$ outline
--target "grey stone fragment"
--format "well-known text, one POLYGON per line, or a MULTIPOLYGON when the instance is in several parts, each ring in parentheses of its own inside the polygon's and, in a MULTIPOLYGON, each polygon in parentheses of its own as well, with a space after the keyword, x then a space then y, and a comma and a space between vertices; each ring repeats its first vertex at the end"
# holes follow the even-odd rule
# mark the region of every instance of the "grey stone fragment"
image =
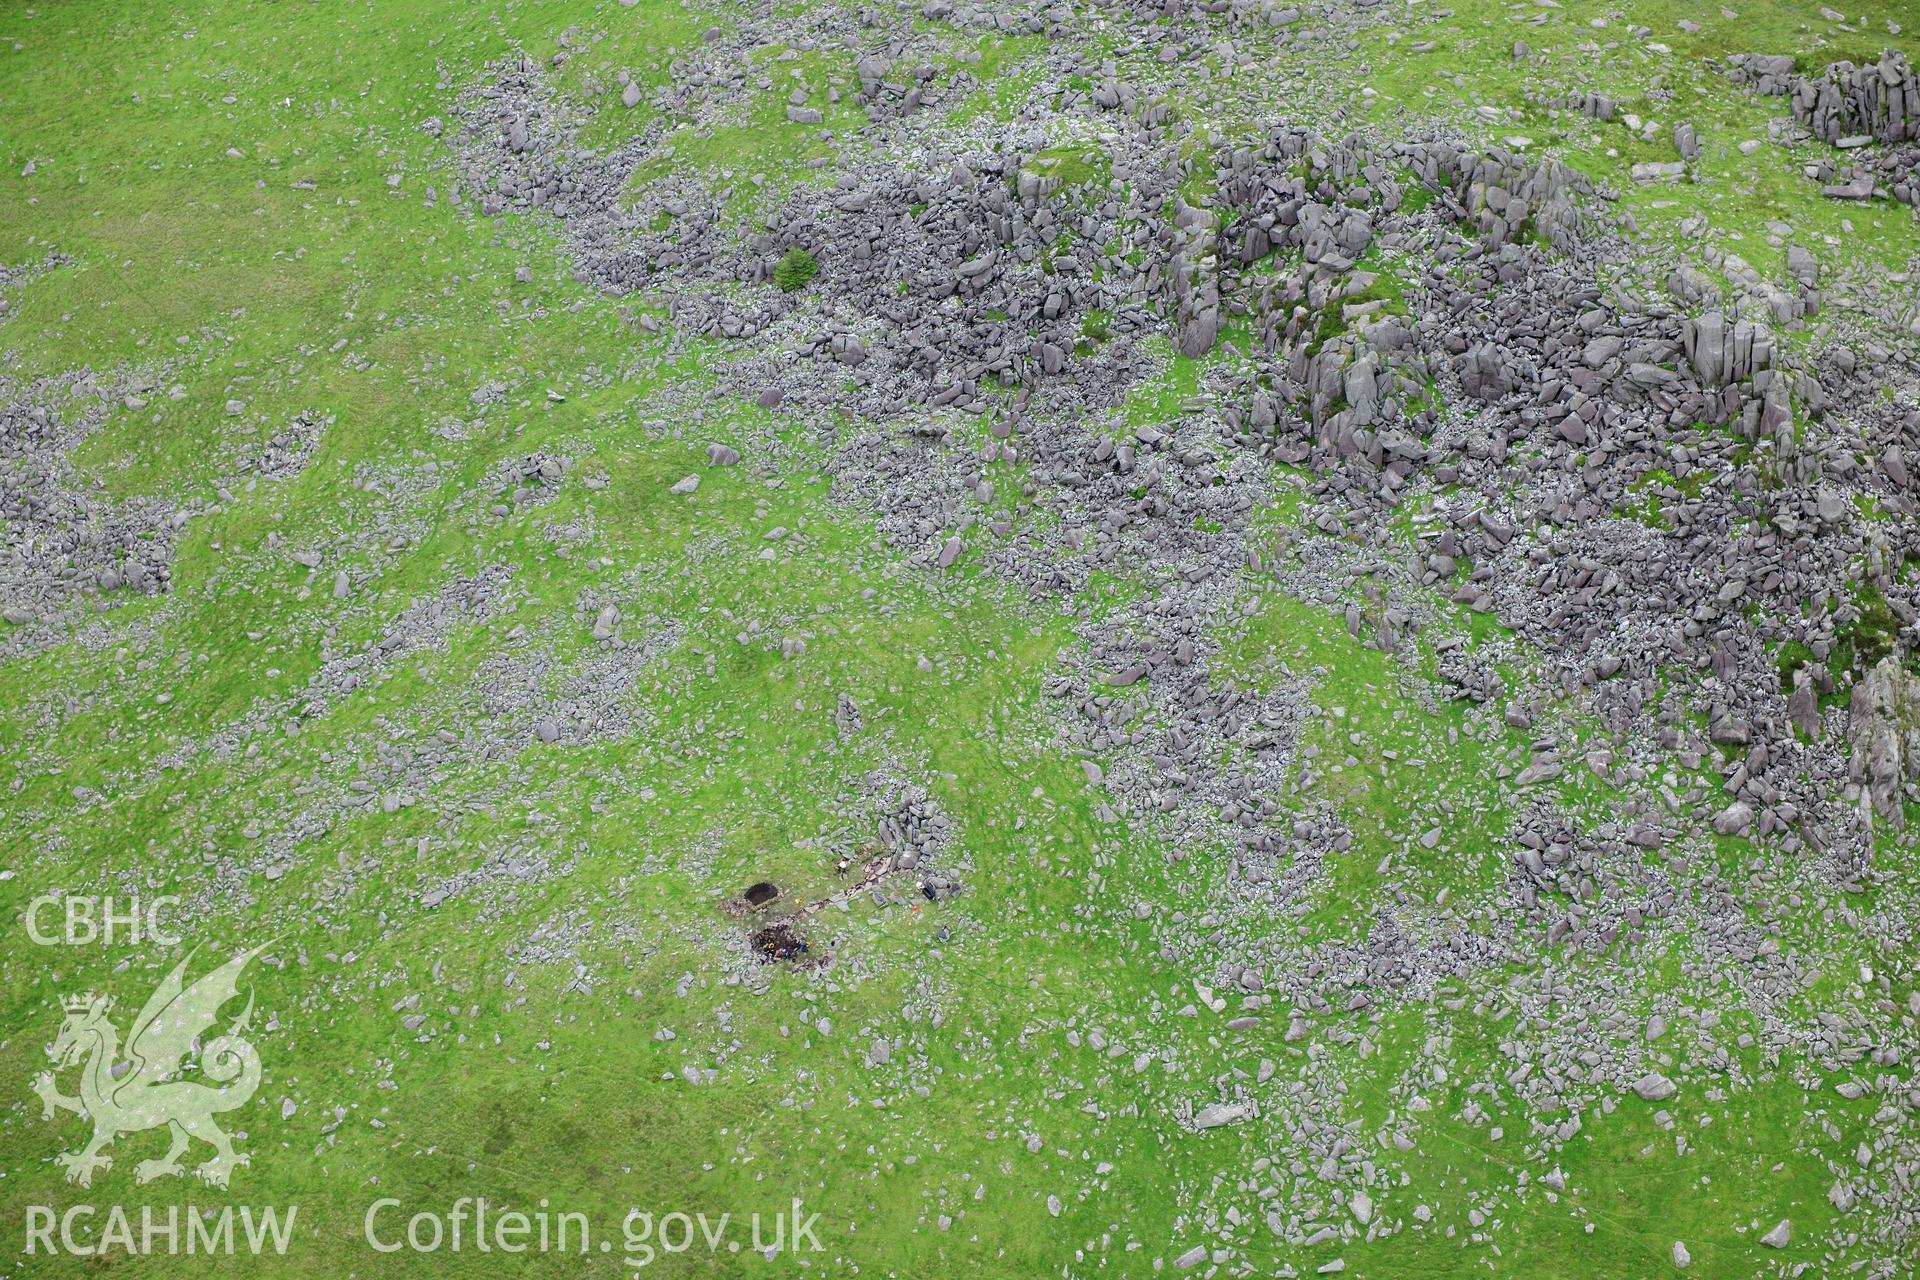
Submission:
POLYGON ((1751 806, 1744 801, 1735 801, 1714 815, 1712 822, 1713 830, 1718 834, 1724 836, 1738 836, 1746 834, 1753 824, 1755 815, 1751 806))
POLYGON ((1246 1119, 1251 1113, 1250 1108, 1244 1104, 1214 1103, 1207 1106, 1194 1115, 1194 1123, 1196 1127, 1203 1130, 1226 1126, 1246 1119))
POLYGON ((1636 1080, 1631 1086, 1632 1091, 1643 1100, 1651 1102, 1663 1101, 1674 1096, 1678 1089, 1673 1081, 1661 1074, 1651 1072, 1636 1080))
POLYGON ((1875 186, 1871 172, 1860 172, 1844 183, 1827 184, 1821 187, 1821 195, 1826 198, 1850 201, 1863 201, 1869 199, 1874 195, 1875 186))

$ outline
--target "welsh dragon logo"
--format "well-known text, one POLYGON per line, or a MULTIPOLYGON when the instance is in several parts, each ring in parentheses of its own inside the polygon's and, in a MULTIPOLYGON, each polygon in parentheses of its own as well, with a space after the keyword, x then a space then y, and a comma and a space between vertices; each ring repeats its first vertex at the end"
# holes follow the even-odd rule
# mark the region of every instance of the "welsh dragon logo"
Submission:
POLYGON ((244 952, 186 987, 182 981, 192 954, 181 961, 151 995, 132 1022, 123 1052, 118 1029, 109 1018, 110 998, 91 994, 64 1000, 65 1019, 55 1040, 46 1048, 55 1070, 40 1073, 33 1082, 47 1120, 64 1110, 91 1120, 95 1131, 82 1148, 58 1156, 69 1182, 88 1187, 95 1172, 109 1168, 113 1160, 101 1151, 121 1135, 167 1126, 172 1144, 163 1158, 140 1161, 134 1175, 139 1184, 183 1172, 181 1160, 194 1138, 214 1147, 214 1155, 193 1171, 211 1186, 226 1188, 233 1168, 250 1163, 213 1120, 216 1115, 239 1108, 253 1096, 261 1081, 261 1064, 255 1048, 243 1037, 254 1005, 250 992, 246 1007, 221 1035, 202 1043, 202 1034, 216 1026, 220 1009, 237 995, 239 975, 261 949, 244 952), (59 1093, 56 1073, 82 1062, 77 1098, 59 1093), (197 1051, 199 1072, 213 1084, 176 1078, 197 1051))

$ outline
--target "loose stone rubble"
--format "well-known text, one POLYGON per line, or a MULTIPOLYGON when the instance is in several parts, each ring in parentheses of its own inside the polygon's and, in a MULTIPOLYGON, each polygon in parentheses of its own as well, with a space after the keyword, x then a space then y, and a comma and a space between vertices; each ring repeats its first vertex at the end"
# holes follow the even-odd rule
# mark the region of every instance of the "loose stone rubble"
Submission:
MULTIPOLYGON (((1219 626, 1264 572, 1308 599, 1351 577, 1355 546, 1382 545, 1408 502, 1431 503, 1412 566, 1375 574, 1372 608, 1345 607, 1349 630, 1392 653, 1438 621, 1432 593, 1497 618, 1541 658, 1526 685, 1451 648, 1439 665, 1455 696, 1530 722, 1529 707, 1570 698, 1604 726, 1617 767, 1645 776, 1671 758, 1718 763, 1725 794, 1681 817, 1633 815, 1613 832, 1578 831, 1541 803, 1513 829, 1512 911, 1496 919, 1403 919, 1387 909, 1364 953, 1309 953, 1264 975, 1221 942, 1176 948, 1212 979, 1237 984, 1250 1011, 1277 999, 1308 1015, 1436 987, 1526 955, 1530 930, 1597 954, 1682 911, 1765 1008, 1797 987, 1748 927, 1716 905, 1681 902, 1667 873, 1638 854, 1707 833, 1773 843, 1847 889, 1873 878, 1873 834, 1916 795, 1915 691, 1900 659, 1916 646, 1909 459, 1920 445, 1920 409, 1882 392, 1886 352, 1783 347, 1773 327, 1820 311, 1820 270, 1796 248, 1785 281, 1732 273, 1736 293, 1644 260, 1614 225, 1602 193, 1566 166, 1447 137, 1329 137, 1287 126, 1204 142, 1167 123, 1138 86, 1100 86, 1079 109, 1098 130, 1063 150, 1039 129, 936 145, 908 165, 850 161, 829 186, 799 186, 757 232, 732 228, 710 192, 630 179, 656 142, 645 133, 611 156, 576 150, 536 68, 516 61, 470 98, 456 139, 462 182, 483 213, 542 208, 558 220, 581 279, 615 296, 660 299, 677 329, 736 344, 725 387, 796 422, 857 422, 853 432, 818 429, 838 497, 870 507, 902 557, 934 574, 968 565, 1041 595, 1076 595, 1100 565, 1137 565, 1156 589, 1085 632, 1086 653, 1055 679, 1064 748, 1081 757, 1104 816, 1149 815, 1177 849, 1219 843, 1235 850, 1223 914, 1287 907, 1344 838, 1336 822, 1270 825, 1312 703, 1310 677, 1255 698, 1208 678, 1219 626), (1153 336, 1190 359, 1214 352, 1242 330, 1202 384, 1209 413, 1107 436, 1085 425, 1154 370, 1153 336), (1275 463, 1304 470, 1301 537, 1277 549, 1246 518, 1272 492, 1275 463), (995 462, 1023 461, 1022 498, 1055 516, 1049 527, 989 514, 995 462), (776 261, 795 248, 814 255, 820 271, 804 293, 765 289, 776 261), (970 418, 987 426, 984 450, 955 447, 970 418), (1376 288, 1390 261, 1399 287, 1376 288)), ((1732 66, 1827 141, 1858 130, 1890 144, 1911 137, 1913 78, 1899 59, 1806 81, 1768 59, 1732 66)), ((1551 1048, 1554 1102, 1627 1090, 1656 1103, 1687 1087, 1632 1060, 1595 1059, 1576 1035, 1551 1048)), ((878 56, 861 63, 861 97, 876 118, 914 112, 878 56)), ((1245 1104, 1227 1099, 1194 1112, 1195 1128, 1232 1124, 1245 1104)), ((1564 768, 1550 750, 1517 780, 1524 787, 1564 768)), ((716 466, 752 455, 738 442, 708 450, 716 466)), ((1614 106, 1589 96, 1572 107, 1604 121, 1614 106)), ((1699 145, 1684 125, 1672 139, 1684 158, 1699 145)))
MULTIPOLYGON (((1059 40, 1045 71, 1064 86, 1054 117, 987 129, 922 125, 963 72, 919 71, 933 36, 836 11, 816 34, 863 50, 846 90, 878 135, 821 181, 797 184, 759 225, 741 225, 717 187, 648 176, 665 143, 656 119, 604 154, 579 143, 582 113, 529 57, 507 59, 429 130, 445 146, 452 201, 479 219, 552 221, 579 282, 723 349, 720 392, 806 432, 835 500, 871 514, 898 561, 930 579, 978 574, 1074 617, 1082 643, 1047 680, 1055 748, 1078 763, 1100 824, 1140 823, 1179 860, 1216 850, 1221 880, 1198 924, 1140 901, 1164 959, 1191 970, 1199 1010, 1282 1028, 1283 1044, 1371 1046, 1345 1019, 1405 1000, 1461 1004, 1545 948, 1591 962, 1572 977, 1542 967, 1480 999, 1529 1028, 1495 1044, 1487 1090, 1510 1090, 1538 1115, 1526 1152, 1550 1162, 1594 1111, 1742 1084, 1746 1048, 1834 1069, 1868 1062, 1892 1112, 1884 1156, 1835 1165, 1831 1204, 1890 1258, 1914 1246, 1913 1020, 1871 976, 1845 1011, 1808 1021, 1794 1003, 1820 976, 1778 945, 1764 901, 1771 890, 1814 896, 1862 930, 1892 936, 1901 922, 1853 901, 1882 877, 1875 849, 1920 797, 1920 605, 1911 475, 1920 441, 1910 333, 1825 329, 1811 345, 1781 335, 1823 312, 1821 259, 1795 244, 1777 280, 1723 261, 1722 279, 1647 255, 1610 209, 1611 195, 1567 164, 1442 129, 1315 131, 1275 118, 1233 135, 1192 128, 1155 91, 1059 40), (1223 676, 1222 647, 1266 591, 1305 601, 1393 660, 1422 699, 1464 704, 1473 724, 1533 732, 1525 765, 1486 785, 1513 814, 1500 835, 1501 899, 1471 909, 1383 898, 1362 941, 1276 944, 1251 926, 1300 909, 1354 836, 1332 804, 1287 807, 1330 768, 1302 747, 1323 718, 1314 671, 1284 671, 1258 691, 1223 676), (1703 970, 1741 991, 1751 1030, 1697 1007, 1630 1016, 1635 945, 1683 929, 1703 970), (1581 767, 1636 796, 1614 823, 1577 823, 1543 787, 1581 767), (1175 355, 1207 362, 1180 412, 1134 425, 1124 407, 1175 355), (1753 883, 1710 868, 1717 840, 1781 856, 1753 883), (819 263, 803 289, 774 288, 776 264, 797 249, 819 263), (1122 570, 1146 589, 1096 611, 1095 583, 1122 570), (1461 616, 1497 621, 1509 648, 1468 644, 1461 616), (1257 518, 1281 495, 1298 502, 1283 531, 1257 518), (1693 1047, 1684 1070, 1658 1046, 1672 1033, 1693 1047), (1717 792, 1677 782, 1676 767, 1717 778, 1717 792)), ((132 594, 164 594, 182 512, 75 491, 65 458, 111 407, 160 393, 156 372, 0 387, 2 655, 52 642, 54 620, 132 594)), ((623 689, 683 638, 673 619, 635 616, 617 584, 575 600, 569 621, 591 656, 565 669, 525 635, 453 698, 484 711, 484 732, 381 743, 265 845, 264 863, 287 863, 299 837, 350 809, 413 804, 421 776, 459 760, 642 735, 623 689)), ((1391 1160, 1346 1132, 1335 1088, 1263 1096, 1268 1074, 1173 1106, 1169 1121, 1194 1141, 1269 1121, 1288 1141, 1260 1197, 1265 1224, 1287 1243, 1324 1243, 1328 1203, 1372 1230, 1392 1195, 1391 1160)), ((1726 69, 1824 144, 1878 143, 1853 172, 1812 174, 1835 199, 1919 202, 1920 84, 1903 58, 1801 75, 1786 56, 1736 56, 1726 69)), ((966 892, 964 838, 906 764, 866 780, 839 841, 939 895, 966 892)), ((310 714, 464 620, 499 615, 520 585, 491 568, 413 602, 369 648, 334 651, 296 699, 250 712, 249 727, 310 714)), ((1343 39, 1377 6, 1109 2, 1097 9, 1230 37, 1250 27, 1343 39)), ((763 34, 759 15, 688 55, 674 93, 698 122, 725 119, 747 90, 728 58, 763 34)), ((475 520, 538 507, 575 479, 574 459, 541 453, 495 468, 463 501, 475 520)), ((236 465, 270 482, 299 476, 332 425, 317 409, 280 423, 236 465)), ((425 905, 560 873, 567 861, 528 844, 421 891, 425 905)), ((1065 37, 1060 7, 940 3, 919 9, 927 24, 1065 37)), ((776 433, 705 442, 706 467, 772 473, 791 460, 776 433)), ((357 599, 345 548, 289 552, 337 600, 357 599)), ((1539 104, 1609 122, 1620 108, 1602 93, 1569 90, 1539 104)), ((1681 163, 1643 176, 1678 179, 1702 154, 1698 129, 1681 121, 1666 135, 1681 163)), ((843 742, 868 732, 863 710, 843 694, 832 713, 843 742)), ((1388 1090, 1402 1119, 1428 1106, 1412 1073, 1388 1090)), ((783 111, 791 128, 819 128, 822 108, 803 93, 783 111)), ((623 78, 607 94, 637 116, 646 94, 623 78)), ((232 754, 250 728, 182 748, 232 754)), ((804 638, 754 637, 785 658, 805 653, 804 638)), ((1197 1244, 1168 1254, 1179 1271, 1210 1261, 1197 1244)), ((1780 1218, 1760 1243, 1787 1249, 1793 1224, 1780 1218)), ((1415 837, 1431 851, 1446 835, 1436 815, 1415 837)), ((691 501, 703 480, 689 472, 669 492, 691 501)), ((866 1052, 876 1070, 895 1057, 884 1038, 866 1052)))

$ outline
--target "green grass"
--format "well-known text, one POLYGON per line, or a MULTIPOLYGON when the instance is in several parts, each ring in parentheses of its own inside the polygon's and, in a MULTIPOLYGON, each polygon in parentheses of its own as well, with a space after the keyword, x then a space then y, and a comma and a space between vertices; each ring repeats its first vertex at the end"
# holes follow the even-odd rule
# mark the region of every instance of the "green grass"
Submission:
MULTIPOLYGON (((1648 1275, 1683 1237, 1701 1275, 1750 1276, 1768 1261, 1821 1263, 1825 1170, 1790 1145, 1849 1153, 1875 1109, 1819 1096, 1842 1141, 1817 1129, 1789 1071, 1745 1059, 1722 1104, 1692 1089, 1671 1107, 1689 1155, 1631 1098, 1558 1156, 1570 1192, 1549 1202, 1524 1147, 1527 1105, 1506 1089, 1470 1122, 1465 1091, 1501 1039, 1539 1032, 1506 1006, 1392 1005, 1352 1021, 1369 1045, 1284 1042, 1285 1007, 1245 1034, 1178 1017, 1196 972, 1167 919, 1218 907, 1227 851, 1179 844, 1147 818, 1099 822, 1101 794, 1060 750, 1046 681, 1095 628, 1152 593, 1126 565, 1091 575, 1084 625, 961 564, 945 575, 906 569, 864 510, 830 500, 815 441, 791 422, 716 392, 721 346, 628 323, 621 304, 576 283, 550 224, 454 207, 446 150, 422 129, 495 61, 523 49, 581 109, 579 145, 606 150, 649 128, 674 149, 642 164, 635 185, 708 184, 745 231, 820 161, 862 154, 867 116, 846 91, 854 50, 760 47, 749 69, 781 90, 715 119, 659 115, 654 96, 731 8, 556 2, 490 10, 433 0, 351 9, 216 0, 191 12, 84 1, 14 8, 0 32, 0 263, 74 259, 16 292, 0 340, 10 378, 151 366, 166 393, 115 411, 72 458, 78 483, 189 508, 169 596, 122 603, 52 650, 0 668, 0 917, 51 890, 183 895, 183 930, 203 954, 271 941, 252 977, 266 1084, 232 1124, 251 1159, 228 1198, 191 1183, 132 1184, 160 1136, 125 1137, 90 1200, 128 1204, 299 1203, 301 1229, 285 1260, 146 1258, 142 1275, 418 1275, 418 1260, 361 1246, 363 1212, 381 1194, 440 1210, 462 1195, 579 1210, 612 1225, 631 1207, 745 1215, 802 1199, 823 1218, 817 1274, 1037 1276, 1071 1268, 1140 1276, 1215 1233, 1195 1206, 1232 1203, 1247 1219, 1230 1247, 1259 1269, 1346 1261, 1349 1275, 1648 1275), (1278 1119, 1190 1135, 1171 1118, 1266 1060, 1274 1103, 1308 1082, 1342 1100, 1324 1122, 1419 1130, 1384 1212, 1431 1206, 1433 1227, 1297 1250, 1276 1243, 1244 1178, 1285 1143, 1278 1119), (955 823, 966 893, 930 904, 903 881, 812 917, 823 970, 764 970, 741 962, 744 925, 718 908, 757 878, 804 902, 836 892, 831 850, 872 838, 880 773, 917 781, 955 823), (310 682, 378 643, 407 608, 489 569, 510 571, 493 613, 451 612, 433 644, 359 666, 354 689, 322 698, 310 682), (300 412, 333 420, 299 477, 248 484, 237 461, 300 412), (538 742, 502 692, 523 677, 536 695, 627 726, 593 741, 538 742), (593 610, 617 599, 623 639, 647 646, 606 687, 593 610), (516 502, 520 462, 536 452, 569 459, 564 481, 516 502), (1738 1227, 1792 1211, 1800 1235, 1778 1260, 1738 1227), (1499 1201, 1499 1254, 1469 1239, 1467 1211, 1499 1201), (798 85, 826 119, 791 125, 783 104, 798 85), (708 441, 741 446, 747 466, 708 469, 708 441), (512 727, 505 750, 482 754, 478 731, 512 727), (642 85, 641 105, 620 106, 618 71, 642 85), (841 733, 840 698, 858 704, 865 727, 841 733), (867 1064, 877 1035, 894 1044, 891 1065, 867 1064)), ((1249 577, 1258 615, 1220 629, 1215 677, 1258 690, 1310 673, 1317 782, 1283 797, 1287 815, 1327 805, 1354 834, 1296 917, 1234 921, 1223 942, 1275 961, 1367 941, 1382 902, 1495 901, 1505 885, 1507 810, 1473 802, 1486 776, 1524 757, 1527 737, 1456 701, 1427 706, 1428 640, 1404 664, 1349 637, 1335 610, 1249 577)), ((51 1161, 83 1128, 44 1122, 26 1089, 68 994, 96 988, 130 1012, 176 958, 164 948, 34 948, 10 928, 0 960, 0 1221, 80 1199, 51 1161)), ((978 85, 943 109, 951 127, 990 130, 1026 107, 1046 41, 928 24, 942 76, 965 66, 978 85)), ((1113 432, 1180 420, 1214 365, 1165 352, 1162 367, 1098 425, 1113 432)), ((1651 963, 1644 999, 1738 1002, 1672 950, 1551 964, 1578 978, 1651 963)), ((1777 209, 1837 233, 1836 212, 1808 205, 1789 161, 1769 154, 1733 225, 1777 209)), ((1871 937, 1794 921, 1785 945, 1878 965, 1912 983, 1871 937)), ((451 1274, 581 1275, 578 1258, 443 1258, 451 1274)), ((1585 821, 1607 818, 1620 796, 1573 763, 1552 794, 1585 821)), ((1111 170, 1077 143, 1040 152, 1034 172, 1097 190, 1111 170)), ((993 464, 994 514, 1046 522, 1018 493, 1029 462, 993 464)), ((758 1258, 662 1258, 662 1274, 764 1275, 758 1258)), ((1503 10, 1467 4, 1450 21, 1476 49, 1506 30, 1503 10)), ((1712 148, 1772 110, 1707 96, 1695 122, 1727 113, 1712 148)), ((1523 663, 1495 622, 1453 617, 1441 629, 1523 663)), ((21 1274, 94 1274, 114 1265, 32 1259, 21 1274)), ((1485 65, 1481 92, 1513 94, 1524 72, 1485 65)), ((1300 497, 1279 484, 1263 527, 1287 526, 1300 497)), ((1751 41, 1787 40, 1796 19, 1759 14, 1751 41)), ((1286 1170, 1285 1185, 1327 1209, 1333 1189, 1286 1170)), ((1904 232, 1888 218, 1862 252, 1892 254, 1904 232)), ((1467 46, 1404 61, 1412 84, 1467 46)), ((977 454, 985 426, 969 419, 949 447, 977 454)), ((1748 30, 1703 18, 1720 43, 1748 30)), ((1898 881, 1870 901, 1899 911, 1898 881)))
POLYGON ((1890 205, 1856 207, 1822 198, 1800 168, 1818 155, 1841 158, 1826 146, 1790 149, 1767 143, 1749 156, 1738 149, 1740 142, 1767 139, 1766 121, 1790 113, 1785 98, 1753 98, 1708 62, 1735 52, 1792 53, 1814 72, 1843 57, 1859 62, 1892 47, 1920 58, 1916 31, 1897 5, 1877 1, 1849 11, 1865 25, 1845 32, 1811 12, 1771 5, 1734 17, 1669 0, 1637 0, 1597 27, 1573 12, 1542 11, 1540 22, 1517 22, 1507 5, 1472 0, 1399 26, 1376 27, 1362 36, 1371 117, 1383 121, 1404 112, 1443 116, 1492 143, 1525 136, 1532 154, 1552 154, 1622 194, 1620 207, 1661 244, 1698 260, 1707 248, 1738 256, 1772 279, 1784 275, 1785 241, 1770 230, 1773 223, 1790 226, 1794 243, 1834 256, 1835 266, 1862 259, 1902 270, 1914 249, 1914 211, 1890 205), (1683 120, 1698 130, 1705 153, 1681 186, 1634 184, 1630 175, 1634 163, 1676 161, 1670 131, 1683 120), (1604 92, 1619 106, 1611 123, 1535 107, 1526 94, 1567 90, 1604 92), (1628 113, 1659 124, 1651 141, 1629 130, 1623 120, 1628 113), (1529 61, 1511 56, 1516 40, 1533 50, 1529 61), (1628 36, 1636 24, 1652 31, 1646 43, 1628 36), (1482 107, 1508 113, 1496 122, 1478 114, 1482 107), (1693 34, 1679 28, 1683 18, 1700 26, 1693 34), (1432 43, 1430 50, 1412 50, 1413 39, 1432 43), (1887 31, 1888 20, 1905 27, 1898 36, 1887 31))
POLYGON ((1055 180, 1061 187, 1069 189, 1105 181, 1111 170, 1110 161, 1105 151, 1097 145, 1063 146, 1050 147, 1036 154, 1025 163, 1023 168, 1041 178, 1055 180))
POLYGON ((1148 345, 1164 359, 1161 373, 1153 379, 1138 384, 1130 390, 1124 409, 1124 423, 1129 430, 1142 426, 1178 422, 1199 395, 1201 380, 1208 363, 1208 356, 1196 359, 1177 354, 1166 339, 1150 339, 1148 345))

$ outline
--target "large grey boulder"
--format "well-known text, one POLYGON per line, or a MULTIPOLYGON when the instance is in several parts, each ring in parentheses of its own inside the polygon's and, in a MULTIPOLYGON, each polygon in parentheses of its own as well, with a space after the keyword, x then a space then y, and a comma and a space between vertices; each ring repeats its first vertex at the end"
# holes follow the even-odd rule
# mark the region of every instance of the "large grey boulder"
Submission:
POLYGON ((1903 826, 1902 792, 1905 784, 1920 777, 1920 682, 1903 670, 1894 657, 1884 658, 1854 686, 1848 711, 1849 781, 1865 789, 1874 812, 1898 829, 1903 826))

